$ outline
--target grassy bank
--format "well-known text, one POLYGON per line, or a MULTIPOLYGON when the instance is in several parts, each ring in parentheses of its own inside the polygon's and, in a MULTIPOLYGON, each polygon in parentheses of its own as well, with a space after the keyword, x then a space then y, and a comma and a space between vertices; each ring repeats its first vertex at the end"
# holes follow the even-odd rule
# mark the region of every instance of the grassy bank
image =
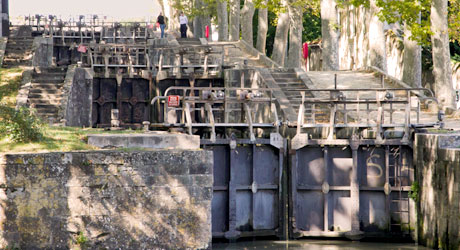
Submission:
POLYGON ((6 137, 0 138, 0 153, 9 153, 32 152, 41 152, 64 151, 91 150, 97 149, 87 144, 87 134, 112 134, 135 133, 141 133, 142 130, 107 131, 100 129, 86 128, 43 126, 42 130, 43 132, 43 139, 38 142, 24 143, 17 143, 12 141, 6 137))
POLYGON ((10 107, 14 107, 16 103, 16 97, 18 93, 20 86, 22 78, 23 69, 19 68, 14 68, 8 69, 0 68, 0 102, 10 107))

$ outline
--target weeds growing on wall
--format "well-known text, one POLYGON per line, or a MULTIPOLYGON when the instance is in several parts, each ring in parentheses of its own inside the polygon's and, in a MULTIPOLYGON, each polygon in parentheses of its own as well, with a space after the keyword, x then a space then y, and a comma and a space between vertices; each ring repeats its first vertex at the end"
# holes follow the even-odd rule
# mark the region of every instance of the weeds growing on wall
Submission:
POLYGON ((41 128, 42 125, 40 121, 36 116, 30 109, 26 108, 21 108, 18 110, 15 109, 2 104, 0 104, 0 137, 6 137, 10 138, 13 142, 34 142, 39 141, 43 138, 43 134, 41 128))

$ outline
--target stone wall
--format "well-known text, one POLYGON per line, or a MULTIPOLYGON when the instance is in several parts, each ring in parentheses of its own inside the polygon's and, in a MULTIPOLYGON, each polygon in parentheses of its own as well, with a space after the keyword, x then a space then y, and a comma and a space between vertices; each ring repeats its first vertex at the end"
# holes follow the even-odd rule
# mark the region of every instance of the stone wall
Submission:
POLYGON ((195 151, 141 151, 135 152, 109 151, 33 154, 0 155, 0 228, 2 232, 0 236, 0 248, 41 249, 205 249, 210 247, 211 233, 212 167, 212 152, 197 150, 195 151))
POLYGON ((5 55, 6 48, 8 39, 7 37, 0 37, 0 66, 2 66, 4 57, 5 55))
POLYGON ((432 248, 453 249, 459 249, 460 245, 460 139, 460 135, 432 134, 417 134, 415 138, 414 158, 416 162, 416 179, 419 188, 418 193, 417 223, 418 239, 419 243, 432 248))

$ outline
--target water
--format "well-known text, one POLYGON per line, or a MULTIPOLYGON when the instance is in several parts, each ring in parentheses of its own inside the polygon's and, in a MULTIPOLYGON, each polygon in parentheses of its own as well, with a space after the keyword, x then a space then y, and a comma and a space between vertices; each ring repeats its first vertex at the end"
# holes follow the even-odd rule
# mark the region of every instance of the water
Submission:
POLYGON ((392 243, 370 242, 356 242, 332 240, 298 240, 294 241, 254 241, 231 243, 213 243, 213 249, 232 250, 240 249, 245 250, 257 249, 264 250, 296 250, 300 249, 319 250, 356 250, 354 249, 363 250, 381 250, 379 249, 388 250, 427 250, 428 248, 422 246, 418 246, 413 243, 392 243))

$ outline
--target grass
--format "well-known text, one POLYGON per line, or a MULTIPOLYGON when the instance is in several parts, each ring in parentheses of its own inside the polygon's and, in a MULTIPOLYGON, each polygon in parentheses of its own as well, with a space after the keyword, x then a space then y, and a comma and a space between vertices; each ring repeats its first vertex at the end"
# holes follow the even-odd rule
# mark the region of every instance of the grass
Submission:
POLYGON ((18 93, 20 86, 22 78, 23 69, 19 68, 14 68, 8 69, 0 68, 0 103, 6 104, 7 106, 14 107, 16 103, 16 97, 18 93))
POLYGON ((65 152, 69 151, 90 150, 95 150, 96 148, 87 144, 87 138, 88 134, 115 134, 138 133, 142 133, 142 130, 107 131, 102 129, 67 127, 44 126, 43 129, 44 139, 39 142, 27 143, 16 143, 11 141, 7 138, 0 138, 0 153, 16 153, 29 152, 33 153, 38 152, 53 152, 60 151, 65 152))
MULTIPOLYGON (((105 133, 112 134, 135 133, 143 132, 140 130, 136 131, 132 130, 116 131, 106 131, 101 129, 66 127, 61 127, 42 125, 43 139, 38 142, 22 143, 13 142, 5 135, 0 134, 0 153, 16 153, 29 152, 33 153, 38 152, 68 151, 91 150, 97 149, 87 144, 87 134, 98 134, 105 133)), ((0 68, 0 104, 14 108, 16 104, 16 97, 20 88, 22 77, 23 69, 19 68, 14 68, 8 69, 0 68)))

